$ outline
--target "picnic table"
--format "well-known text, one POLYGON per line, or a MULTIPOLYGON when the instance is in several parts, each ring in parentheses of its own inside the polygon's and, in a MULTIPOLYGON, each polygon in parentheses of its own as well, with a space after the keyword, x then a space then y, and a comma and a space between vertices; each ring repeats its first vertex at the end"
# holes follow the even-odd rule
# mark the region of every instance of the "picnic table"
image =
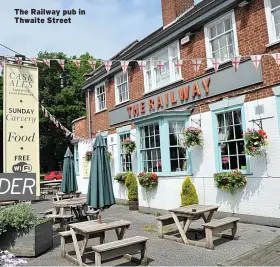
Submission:
POLYGON ((48 181, 40 181, 40 185, 45 185, 54 183, 61 184, 62 180, 55 180, 55 182, 52 180, 48 181))
MULTIPOLYGON (((201 242, 188 239, 186 234, 189 228, 192 221, 202 218, 206 224, 207 223, 209 222, 213 219, 214 212, 218 210, 219 206, 211 205, 188 205, 190 206, 186 206, 175 209, 170 210, 171 214, 173 218, 177 228, 180 234, 181 238, 185 244, 198 246, 201 247, 206 247, 206 244, 201 242), (185 224, 182 228, 182 225, 181 225, 178 217, 184 217, 187 219, 185 224), (206 218, 206 216, 207 212, 208 214, 206 218)), ((174 240, 174 237, 172 237, 172 240, 174 240)), ((182 240, 178 240, 176 241, 180 241, 182 240)))
POLYGON ((111 230, 115 230, 118 240, 123 239, 126 229, 130 226, 132 222, 124 220, 115 220, 108 218, 101 222, 97 221, 89 221, 74 223, 69 225, 75 251, 77 259, 66 253, 66 257, 72 261, 76 262, 79 266, 83 266, 82 258, 86 250, 88 240, 90 236, 95 235, 100 237, 100 244, 103 244, 105 241, 105 232, 111 230), (84 237, 81 248, 79 247, 76 235, 81 235, 84 237))

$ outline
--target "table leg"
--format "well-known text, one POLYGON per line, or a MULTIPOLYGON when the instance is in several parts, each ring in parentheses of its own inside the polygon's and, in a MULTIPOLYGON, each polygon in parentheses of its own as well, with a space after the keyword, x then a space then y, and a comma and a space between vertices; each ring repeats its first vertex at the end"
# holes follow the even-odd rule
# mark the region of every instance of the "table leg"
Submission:
POLYGON ((84 238, 80 252, 81 254, 82 257, 85 252, 89 237, 87 234, 85 237, 84 235, 84 238))
POLYGON ((212 220, 215 210, 211 210, 208 215, 205 222, 206 223, 210 222, 212 220))
POLYGON ((77 259, 79 266, 83 266, 82 258, 81 257, 80 250, 78 245, 78 241, 77 240, 75 231, 71 228, 70 231, 71 233, 74 246, 74 247, 76 254, 77 259))
MULTIPOLYGON (((180 234, 182 238, 184 243, 187 244, 189 244, 186 234, 184 231, 184 230, 181 225, 180 222, 177 217, 175 213, 171 212, 173 218, 177 228, 178 229, 180 234)), ((186 224, 186 225, 188 224, 188 220, 186 224)), ((186 228, 186 227, 187 226, 183 227, 186 228)))
POLYGON ((119 240, 123 239, 124 234, 125 232, 125 228, 127 227, 123 227, 115 229, 116 234, 118 239, 119 240))

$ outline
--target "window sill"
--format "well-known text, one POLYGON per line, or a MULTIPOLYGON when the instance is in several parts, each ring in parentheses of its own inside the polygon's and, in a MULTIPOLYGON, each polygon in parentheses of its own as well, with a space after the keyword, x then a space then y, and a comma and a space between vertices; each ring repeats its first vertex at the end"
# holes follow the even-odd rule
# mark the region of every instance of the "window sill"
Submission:
POLYGON ((121 106, 122 105, 130 101, 130 99, 126 100, 120 103, 116 104, 115 103, 115 107, 121 106))
MULTIPOLYGON (((249 172, 245 172, 245 169, 244 172, 242 172, 244 176, 252 176, 253 174, 254 173, 247 171, 249 172)), ((230 172, 234 170, 229 171, 231 170, 227 171, 226 170, 224 171, 217 172, 217 173, 226 172, 230 172)), ((214 176, 216 173, 214 173, 213 175, 214 176)), ((241 169, 241 171, 242 171, 242 170, 241 169)))
POLYGON ((280 40, 279 40, 272 42, 266 45, 267 48, 269 48, 278 44, 280 44, 280 40))
POLYGON ((157 174, 160 179, 165 178, 180 178, 185 179, 187 175, 188 176, 193 176, 192 172, 191 174, 188 172, 175 172, 173 173, 166 174, 162 173, 157 173, 157 174))
MULTIPOLYGON (((221 63, 220 63, 219 67, 223 65, 227 64, 232 61, 229 59, 225 61, 224 61, 221 63)), ((214 68, 213 64, 212 66, 206 66, 208 67, 204 70, 208 71, 214 69, 214 68)))
POLYGON ((166 87, 179 82, 183 81, 183 78, 179 78, 181 79, 178 79, 165 85, 152 90, 147 92, 144 92, 143 96, 144 94, 144 96, 150 94, 166 87))
POLYGON ((105 109, 98 111, 95 112, 95 114, 97 114, 101 113, 108 110, 107 109, 106 107, 105 109))

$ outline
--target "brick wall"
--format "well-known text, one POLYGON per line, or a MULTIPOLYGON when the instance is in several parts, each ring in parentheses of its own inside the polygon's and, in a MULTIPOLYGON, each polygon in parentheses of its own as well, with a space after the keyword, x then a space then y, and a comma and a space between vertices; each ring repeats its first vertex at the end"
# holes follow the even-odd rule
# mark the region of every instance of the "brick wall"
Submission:
MULTIPOLYGON (((268 34, 263 0, 256 0, 253 4, 240 8, 238 7, 234 10, 237 30, 237 34, 239 50, 239 54, 243 56, 247 55, 279 52, 280 45, 276 45, 269 48, 265 47, 269 43, 268 34)), ((209 111, 208 103, 219 100, 223 97, 228 96, 230 97, 241 94, 246 94, 246 102, 268 97, 273 95, 271 87, 280 82, 280 69, 272 57, 263 57, 262 62, 262 67, 264 83, 227 93, 223 95, 202 100, 198 104, 194 110, 194 114, 200 112, 205 112, 209 111)), ((98 130, 102 131, 107 130, 112 134, 115 128, 120 126, 109 127, 109 120, 108 111, 115 108, 115 93, 114 80, 111 78, 106 87, 107 111, 95 114, 95 106, 93 92, 90 99, 93 137, 98 130)), ((206 53, 204 35, 204 28, 202 27, 191 42, 180 47, 181 58, 193 58, 206 57, 206 53)), ((131 67, 128 72, 129 78, 129 92, 131 101, 135 100, 143 96, 144 92, 144 80, 143 75, 136 63, 136 67, 131 67)), ((196 75, 190 61, 185 61, 182 67, 182 76, 185 81, 200 77, 202 75, 213 72, 213 70, 206 70, 206 62, 204 60, 199 72, 196 75)), ((222 64, 220 68, 225 67, 222 64)), ((121 125, 129 124, 128 122, 121 125)), ((170 1, 166 1, 166 5, 170 1)))
POLYGON ((73 127, 74 125, 74 131, 75 135, 78 135, 76 136, 87 138, 88 136, 88 127, 87 120, 88 119, 84 118, 79 120, 75 122, 74 121, 73 127))

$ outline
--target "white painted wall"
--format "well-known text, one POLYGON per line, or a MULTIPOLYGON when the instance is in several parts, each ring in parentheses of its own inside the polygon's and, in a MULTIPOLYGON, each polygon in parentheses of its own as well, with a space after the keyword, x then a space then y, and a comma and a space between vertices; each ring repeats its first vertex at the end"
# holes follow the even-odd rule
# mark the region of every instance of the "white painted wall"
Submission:
MULTIPOLYGON (((220 205, 219 211, 232 212, 242 214, 254 215, 280 218, 280 177, 280 158, 280 135, 275 97, 269 97, 258 101, 254 101, 244 104, 246 125, 247 128, 256 128, 250 120, 260 118, 255 115, 254 106, 264 104, 264 113, 261 118, 274 117, 269 119, 263 120, 263 128, 267 133, 270 143, 267 149, 268 157, 267 169, 264 156, 250 159, 250 170, 252 175, 247 177, 247 184, 245 188, 235 193, 234 197, 227 193, 216 188, 213 176, 215 169, 213 134, 211 112, 201 113, 201 125, 204 136, 204 146, 192 148, 192 161, 193 175, 192 179, 196 188, 199 198, 200 204, 216 204, 220 205)), ((141 206, 168 210, 169 209, 179 207, 181 203, 180 198, 181 187, 185 177, 161 177, 157 188, 152 191, 147 197, 145 190, 139 186, 139 205, 141 206)), ((118 173, 119 169, 117 145, 117 134, 113 134, 108 137, 109 148, 112 144, 114 161, 112 163, 115 169, 114 173, 118 173), (109 140, 112 136, 114 141, 109 140)), ((114 181, 113 185, 116 198, 127 199, 127 190, 121 186, 118 182, 114 181)), ((78 176, 79 189, 86 193, 88 180, 78 176)), ((133 165, 134 171, 137 175, 137 160, 136 152, 133 156, 133 165)), ((79 149, 80 157, 84 155, 86 151, 84 144, 79 144, 79 149)), ((135 130, 132 130, 132 138, 135 139, 135 130)), ((193 120, 200 115, 194 115, 193 120)), ((82 165, 79 169, 82 170, 82 165)))

